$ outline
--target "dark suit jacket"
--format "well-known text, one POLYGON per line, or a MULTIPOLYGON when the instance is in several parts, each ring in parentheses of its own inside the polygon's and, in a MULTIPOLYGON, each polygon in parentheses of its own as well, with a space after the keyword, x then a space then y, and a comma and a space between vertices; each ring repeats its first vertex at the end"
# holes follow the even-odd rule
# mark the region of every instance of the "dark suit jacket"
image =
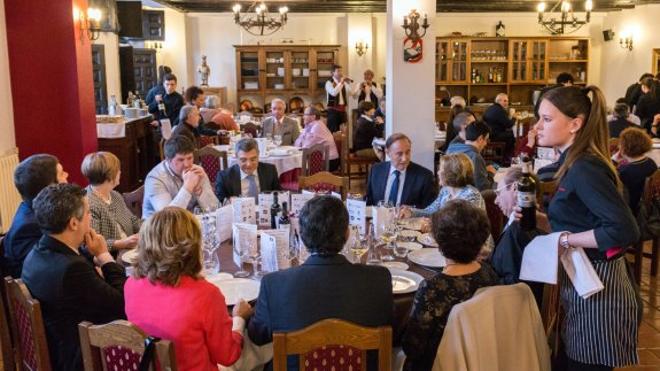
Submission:
POLYGON ((15 215, 11 226, 4 240, 4 255, 3 270, 5 274, 9 274, 14 278, 20 278, 23 264, 25 258, 42 236, 42 233, 39 227, 33 210, 30 203, 23 201, 19 206, 15 215))
MULTIPOLYGON (((328 257, 311 256, 300 266, 269 274, 263 277, 254 315, 248 324, 248 335, 255 344, 261 345, 271 342, 273 332, 288 332, 298 330, 324 319, 336 318, 348 321, 364 326, 374 327, 392 324, 393 304, 391 276, 388 270, 382 267, 351 264, 342 254, 328 257)), ((288 369, 295 369, 295 363, 289 362, 288 369)))
POLYGON ((77 254, 64 244, 48 235, 44 235, 26 258, 22 274, 22 279, 34 297, 40 301, 41 305, 51 361, 54 371, 74 371, 83 369, 77 324, 83 321, 89 321, 96 324, 106 323, 121 318, 126 318, 124 308, 123 288, 126 280, 125 269, 115 262, 102 265, 103 279, 97 272, 91 262, 83 256, 77 254))
POLYGON ((512 128, 514 124, 514 120, 510 119, 506 110, 499 104, 495 103, 486 109, 482 118, 491 129, 491 138, 496 138, 513 137, 512 128))
POLYGON ((195 133, 195 128, 186 123, 180 123, 173 128, 171 136, 172 138, 176 136, 184 136, 188 138, 192 142, 195 147, 197 147, 197 141, 195 133))
MULTIPOLYGON (((241 189, 240 168, 238 164, 237 163, 225 170, 218 171, 216 179, 215 193, 221 203, 227 198, 241 196, 241 189)), ((277 191, 281 190, 276 167, 274 165, 260 162, 257 169, 259 180, 259 184, 260 192, 277 191)))
MULTIPOLYGON (((411 161, 407 169, 400 204, 411 206, 418 208, 425 208, 436 198, 437 193, 432 172, 425 168, 411 161)), ((379 201, 384 200, 387 181, 389 175, 390 161, 375 164, 370 171, 368 182, 366 200, 368 205, 376 205, 379 201)))

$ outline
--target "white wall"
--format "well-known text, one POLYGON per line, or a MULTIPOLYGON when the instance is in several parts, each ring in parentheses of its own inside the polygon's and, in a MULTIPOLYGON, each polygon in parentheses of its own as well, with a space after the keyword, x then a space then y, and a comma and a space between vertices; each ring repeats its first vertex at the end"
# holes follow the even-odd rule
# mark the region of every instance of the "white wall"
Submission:
POLYGON ((16 147, 14 125, 9 65, 7 40, 7 36, 5 17, 4 2, 0 0, 0 57, 0 85, 0 119, 0 155, 16 147))
POLYGON ((190 50, 187 42, 186 25, 187 19, 186 14, 169 8, 164 8, 165 14, 165 39, 162 50, 157 53, 157 61, 158 65, 166 65, 172 68, 173 73, 177 76, 178 88, 179 92, 184 87, 190 86, 194 83, 192 77, 192 72, 191 68, 188 64, 190 50))
POLYGON ((105 60, 106 68, 106 81, 108 102, 112 95, 115 95, 119 102, 123 102, 125 97, 121 97, 121 85, 119 61, 119 41, 116 33, 108 32, 101 32, 99 39, 93 42, 93 44, 104 45, 105 60))
POLYGON ((651 5, 639 6, 633 9, 609 13, 604 21, 603 29, 612 29, 615 33, 614 40, 604 43, 601 62, 603 67, 602 72, 601 84, 606 96, 608 103, 612 104, 617 98, 624 96, 627 87, 638 80, 641 75, 646 72, 652 72, 652 48, 660 48, 660 5, 651 5), (632 31, 634 42, 632 51, 619 47, 619 37, 628 31, 632 31))

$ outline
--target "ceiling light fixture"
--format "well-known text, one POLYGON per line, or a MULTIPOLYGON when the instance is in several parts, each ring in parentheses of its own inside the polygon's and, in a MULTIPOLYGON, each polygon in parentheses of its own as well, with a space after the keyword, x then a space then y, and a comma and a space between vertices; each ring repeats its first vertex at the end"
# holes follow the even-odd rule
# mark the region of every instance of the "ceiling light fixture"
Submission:
POLYGON ((546 2, 541 2, 537 5, 538 23, 545 27, 551 34, 556 35, 575 32, 584 25, 590 22, 591 12, 593 8, 593 0, 586 0, 584 6, 586 14, 585 20, 579 20, 574 13, 570 1, 564 0, 558 0, 549 11, 549 15, 546 12, 546 2), (559 8, 560 12, 560 18, 556 19, 551 15, 559 8), (548 15, 549 19, 545 18, 548 15))
POLYGON ((273 34, 285 25, 287 21, 288 7, 282 5, 279 9, 279 20, 269 14, 267 6, 264 2, 255 1, 248 9, 246 13, 241 13, 241 5, 239 4, 234 5, 233 10, 235 23, 243 28, 252 35, 261 36, 273 34), (253 15, 248 14, 253 11, 253 15))

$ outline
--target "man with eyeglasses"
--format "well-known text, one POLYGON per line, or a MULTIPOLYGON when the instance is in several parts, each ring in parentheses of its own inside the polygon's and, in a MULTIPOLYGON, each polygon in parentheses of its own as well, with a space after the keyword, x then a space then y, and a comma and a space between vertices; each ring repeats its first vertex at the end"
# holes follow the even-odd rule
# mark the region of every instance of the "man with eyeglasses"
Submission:
POLYGON ((307 106, 304 111, 303 122, 304 128, 301 134, 295 142, 295 147, 305 148, 309 148, 315 145, 321 144, 328 149, 329 165, 331 171, 336 170, 339 166, 339 157, 337 148, 332 134, 321 117, 320 112, 314 106, 307 106))

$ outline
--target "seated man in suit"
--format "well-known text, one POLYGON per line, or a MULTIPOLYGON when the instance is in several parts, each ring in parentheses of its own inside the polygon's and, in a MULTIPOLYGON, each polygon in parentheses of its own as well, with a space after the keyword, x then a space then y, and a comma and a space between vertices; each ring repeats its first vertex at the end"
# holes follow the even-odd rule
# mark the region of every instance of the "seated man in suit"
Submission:
POLYGON ((483 150, 487 145, 489 141, 490 129, 483 121, 477 121, 468 125, 465 130, 465 143, 452 143, 447 150, 447 154, 456 153, 464 153, 471 159, 474 169, 474 185, 481 191, 488 189, 492 189, 494 184, 493 177, 496 171, 492 165, 487 166, 481 154, 483 150))
POLYGON ((276 167, 271 164, 263 163, 259 162, 259 149, 256 140, 249 138, 244 138, 237 143, 235 151, 237 163, 227 169, 219 171, 216 178, 215 192, 218 199, 222 202, 226 199, 233 197, 254 197, 256 201, 260 192, 277 191, 281 190, 276 167))
POLYGON ((505 157, 509 157, 512 153, 515 145, 515 140, 512 128, 515 122, 510 113, 509 112, 509 100, 507 94, 501 93, 496 96, 494 104, 487 108, 482 118, 491 129, 491 140, 494 142, 503 142, 506 144, 505 149, 505 157))
POLYGON ((385 151, 390 160, 376 164, 371 169, 368 180, 366 200, 368 205, 377 205, 379 201, 387 201, 394 205, 405 205, 425 209, 436 197, 437 193, 433 175, 431 171, 411 161, 411 140, 403 133, 394 133, 386 140, 385 151))
POLYGON ((179 136, 186 136, 197 148, 199 133, 198 131, 200 119, 199 111, 195 105, 186 105, 181 108, 179 116, 179 124, 175 126, 170 137, 179 136))
POLYGON ((218 200, 213 192, 213 188, 207 175, 202 167, 193 163, 195 145, 185 136, 173 136, 164 144, 164 151, 165 159, 151 170, 146 177, 144 190, 143 211, 142 218, 146 219, 154 213, 168 206, 177 206, 192 211, 196 205, 204 209, 216 209, 219 205, 218 200))
POLYGON ((42 234, 33 211, 32 201, 43 188, 56 183, 66 183, 68 176, 56 157, 48 154, 35 154, 22 161, 16 168, 14 174, 14 183, 23 200, 17 210, 10 228, 4 240, 4 253, 3 272, 15 278, 20 278, 24 259, 40 239, 42 234))
POLYGON ((285 116, 286 105, 284 101, 278 98, 276 98, 271 101, 271 108, 272 116, 266 119, 262 123, 262 131, 261 136, 264 137, 277 135, 281 135, 282 139, 282 145, 289 146, 293 145, 300 134, 298 123, 295 120, 285 116))
MULTIPOLYGON (((348 213, 342 201, 332 196, 319 196, 307 202, 300 212, 300 229, 302 240, 311 255, 302 265, 285 270, 271 273, 263 277, 254 315, 248 324, 248 335, 255 344, 262 345, 271 342, 273 332, 289 332, 299 330, 324 319, 335 318, 351 322, 363 326, 383 326, 392 324, 393 306, 391 275, 385 267, 351 264, 343 255, 339 254, 348 238, 348 213)), ((296 361, 289 357, 288 370, 298 370, 296 361)))
POLYGON ((70 371, 83 370, 78 324, 83 321, 89 321, 96 324, 106 323, 117 319, 125 318, 123 292, 126 276, 124 268, 115 262, 107 247, 105 239, 91 228, 91 215, 88 201, 83 188, 72 184, 58 184, 45 187, 35 199, 33 205, 39 226, 44 234, 26 258, 22 273, 22 279, 33 296, 40 301, 43 317, 52 369, 56 371, 70 371), (94 260, 82 255, 78 247, 85 242, 87 252, 94 260), (101 268, 102 276, 97 272, 96 267, 101 268))

